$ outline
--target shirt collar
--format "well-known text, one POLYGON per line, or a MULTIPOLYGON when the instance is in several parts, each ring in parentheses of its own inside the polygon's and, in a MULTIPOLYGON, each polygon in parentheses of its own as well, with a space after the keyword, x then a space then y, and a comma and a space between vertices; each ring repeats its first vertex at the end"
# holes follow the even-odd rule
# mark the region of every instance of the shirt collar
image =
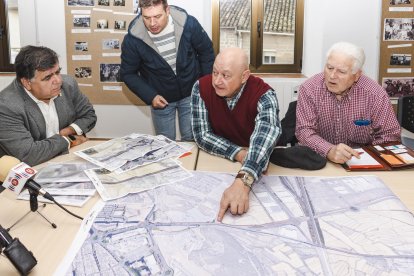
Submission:
MULTIPOLYGON (((356 83, 352 84, 350 88, 343 94, 342 95, 340 100, 343 100, 347 98, 351 98, 354 92, 356 84, 354 84, 356 83)), ((326 90, 330 96, 336 99, 337 99, 337 94, 334 93, 330 91, 329 90, 326 85, 325 83, 323 84, 326 90)))
POLYGON ((244 83, 237 93, 231 98, 226 99, 227 104, 230 110, 232 110, 237 103, 243 93, 247 82, 245 83, 244 83))
MULTIPOLYGON (((29 91, 24 87, 23 87, 26 92, 33 101, 37 104, 41 103, 45 103, 46 104, 45 102, 38 99, 29 91)), ((50 99, 50 101, 54 101, 54 99, 55 99, 62 94, 60 92, 58 95, 50 99)))
POLYGON ((241 87, 237 93, 234 94, 236 95, 231 98, 230 98, 226 100, 231 100, 231 101, 235 100, 237 102, 239 98, 240 98, 244 91, 244 89, 246 85, 246 83, 244 83, 241 87))

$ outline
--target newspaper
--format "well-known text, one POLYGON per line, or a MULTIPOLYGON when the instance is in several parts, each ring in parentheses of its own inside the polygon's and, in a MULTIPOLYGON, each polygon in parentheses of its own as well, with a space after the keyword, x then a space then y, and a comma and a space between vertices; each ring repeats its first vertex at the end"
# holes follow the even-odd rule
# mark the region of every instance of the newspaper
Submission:
POLYGON ((161 135, 157 136, 138 134, 134 133, 123 137, 114 139, 113 139, 104 143, 79 151, 75 152, 75 154, 84 159, 103 168, 112 172, 118 169, 118 173, 124 172, 129 170, 168 158, 174 155, 178 156, 187 151, 176 143, 161 135))
POLYGON ((192 174, 181 166, 177 160, 167 159, 154 163, 133 169, 123 173, 112 172, 103 168, 87 170, 85 172, 94 184, 102 199, 106 201, 126 196, 127 194, 140 192, 176 182, 176 181, 180 181, 192 176, 192 174))

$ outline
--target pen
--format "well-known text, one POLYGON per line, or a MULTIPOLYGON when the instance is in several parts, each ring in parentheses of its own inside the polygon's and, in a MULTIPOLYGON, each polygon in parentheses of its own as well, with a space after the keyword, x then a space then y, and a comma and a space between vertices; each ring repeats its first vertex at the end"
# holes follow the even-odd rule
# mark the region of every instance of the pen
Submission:
POLYGON ((367 126, 371 124, 371 120, 368 120, 361 119, 357 120, 354 120, 354 124, 358 126, 367 126))

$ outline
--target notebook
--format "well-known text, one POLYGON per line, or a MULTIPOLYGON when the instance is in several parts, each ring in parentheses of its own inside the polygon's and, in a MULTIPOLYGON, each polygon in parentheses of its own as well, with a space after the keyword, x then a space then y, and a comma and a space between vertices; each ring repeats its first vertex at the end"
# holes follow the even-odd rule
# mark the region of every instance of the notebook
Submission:
POLYGON ((414 168, 414 151, 400 142, 391 142, 372 146, 374 145, 366 146, 355 149, 362 154, 360 154, 360 159, 353 157, 342 166, 349 171, 374 170, 390 170, 414 168))

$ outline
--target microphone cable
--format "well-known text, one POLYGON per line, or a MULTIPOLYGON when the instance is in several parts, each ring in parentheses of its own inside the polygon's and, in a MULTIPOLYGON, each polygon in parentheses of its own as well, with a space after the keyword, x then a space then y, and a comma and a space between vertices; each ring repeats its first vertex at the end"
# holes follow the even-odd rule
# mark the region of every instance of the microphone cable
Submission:
POLYGON ((83 220, 83 218, 75 214, 67 209, 55 200, 53 198, 53 202, 62 209, 71 215, 81 220, 83 220))
POLYGON ((83 220, 83 218, 75 214, 67 209, 55 200, 52 195, 51 195, 47 192, 42 196, 45 198, 53 202, 59 207, 71 215, 81 220, 83 220))

